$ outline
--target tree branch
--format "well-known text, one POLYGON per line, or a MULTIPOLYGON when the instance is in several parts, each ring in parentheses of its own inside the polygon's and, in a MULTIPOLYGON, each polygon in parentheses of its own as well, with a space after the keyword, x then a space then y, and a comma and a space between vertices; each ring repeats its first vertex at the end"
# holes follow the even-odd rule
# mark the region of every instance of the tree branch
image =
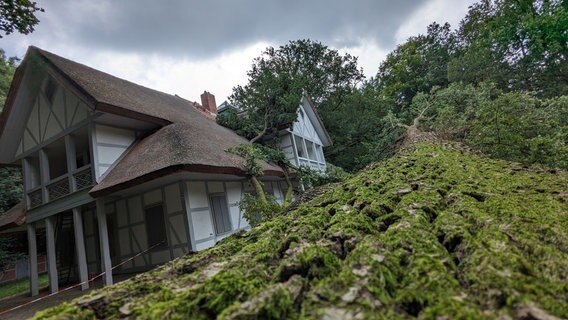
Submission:
POLYGON ((262 131, 256 136, 252 139, 249 141, 253 144, 265 135, 267 131, 268 127, 268 119, 269 121, 268 113, 269 107, 268 109, 268 105, 265 109, 264 123, 264 127, 262 131))

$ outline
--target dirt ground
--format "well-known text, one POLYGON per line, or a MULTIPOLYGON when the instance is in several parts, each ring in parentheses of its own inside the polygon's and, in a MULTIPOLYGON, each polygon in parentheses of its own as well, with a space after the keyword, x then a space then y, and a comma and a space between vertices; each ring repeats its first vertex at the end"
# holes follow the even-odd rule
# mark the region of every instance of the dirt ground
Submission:
MULTIPOLYGON (((44 299, 10 312, 4 314, 0 314, 0 319, 27 319, 33 317, 36 312, 55 306, 63 302, 71 300, 87 293, 96 288, 100 288, 103 284, 99 281, 96 281, 88 290, 82 291, 78 288, 72 289, 44 299)), ((49 295, 49 289, 46 287, 40 291, 39 295, 35 297, 31 297, 28 293, 6 298, 0 300, 0 312, 4 311, 45 296, 49 295)), ((134 275, 114 275, 114 282, 120 282, 134 275)))
MULTIPOLYGON (((83 291, 79 289, 72 289, 58 294, 4 314, 0 315, 0 319, 27 319, 35 315, 36 312, 51 307, 80 296, 90 291, 91 290, 83 291)), ((28 293, 0 300, 0 312, 39 298, 49 295, 49 289, 45 288, 40 292, 39 296, 34 297, 30 297, 28 293)))

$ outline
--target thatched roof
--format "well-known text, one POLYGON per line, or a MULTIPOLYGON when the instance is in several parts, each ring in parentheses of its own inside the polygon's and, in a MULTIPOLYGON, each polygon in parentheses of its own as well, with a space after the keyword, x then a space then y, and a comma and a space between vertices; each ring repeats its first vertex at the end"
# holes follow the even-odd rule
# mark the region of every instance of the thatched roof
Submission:
MULTIPOLYGON (((144 87, 34 47, 30 47, 28 55, 36 54, 62 76, 83 93, 96 110, 147 121, 160 125, 160 129, 138 142, 103 179, 91 191, 92 196, 99 196, 168 174, 180 171, 244 175, 244 159, 225 150, 248 141, 230 130, 217 124, 214 120, 209 119, 196 109, 197 104, 179 97, 144 87)), ((281 176, 283 171, 278 167, 263 162, 264 175, 281 176)))

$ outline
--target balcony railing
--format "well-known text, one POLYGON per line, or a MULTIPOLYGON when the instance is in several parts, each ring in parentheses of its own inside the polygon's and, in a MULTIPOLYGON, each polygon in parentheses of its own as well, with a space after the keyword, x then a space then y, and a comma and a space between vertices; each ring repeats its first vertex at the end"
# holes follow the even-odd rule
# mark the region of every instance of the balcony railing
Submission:
POLYGON ((73 174, 75 185, 75 189, 78 191, 91 186, 94 184, 92 173, 90 165, 88 165, 80 168, 76 170, 73 174))
POLYGON ((70 193, 70 191, 69 180, 67 175, 63 175, 51 181, 46 187, 47 188, 49 201, 52 201, 60 198, 70 193))
POLYGON ((42 190, 41 187, 36 187, 28 192, 29 207, 32 208, 36 207, 42 204, 43 202, 42 190))
POLYGON ((94 185, 94 181, 91 168, 93 167, 90 164, 77 169, 70 173, 65 174, 50 181, 45 187, 47 194, 47 199, 44 199, 42 186, 32 189, 27 192, 29 208, 34 208, 41 205, 61 198, 74 192, 82 190, 94 185), (73 189, 70 183, 74 184, 73 189))
POLYGON ((314 170, 325 171, 326 167, 326 164, 318 161, 302 157, 298 157, 299 162, 299 166, 305 166, 310 168, 314 170))

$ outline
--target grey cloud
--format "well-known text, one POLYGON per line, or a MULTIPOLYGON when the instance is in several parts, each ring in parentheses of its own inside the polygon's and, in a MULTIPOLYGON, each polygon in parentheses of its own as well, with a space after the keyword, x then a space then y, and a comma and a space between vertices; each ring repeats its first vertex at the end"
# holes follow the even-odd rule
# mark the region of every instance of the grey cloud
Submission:
POLYGON ((321 0, 304 0, 275 1, 261 0, 174 0, 164 1, 150 0, 128 1, 99 0, 80 1, 50 0, 38 3, 47 10, 37 29, 43 40, 64 42, 66 46, 77 46, 133 53, 155 53, 196 58, 209 57, 259 41, 266 41, 280 44, 290 40, 305 38, 322 41, 326 44, 339 47, 355 46, 363 40, 375 41, 380 47, 393 47, 396 30, 407 18, 427 0, 402 0, 398 1, 378 0, 329 1, 321 0))

